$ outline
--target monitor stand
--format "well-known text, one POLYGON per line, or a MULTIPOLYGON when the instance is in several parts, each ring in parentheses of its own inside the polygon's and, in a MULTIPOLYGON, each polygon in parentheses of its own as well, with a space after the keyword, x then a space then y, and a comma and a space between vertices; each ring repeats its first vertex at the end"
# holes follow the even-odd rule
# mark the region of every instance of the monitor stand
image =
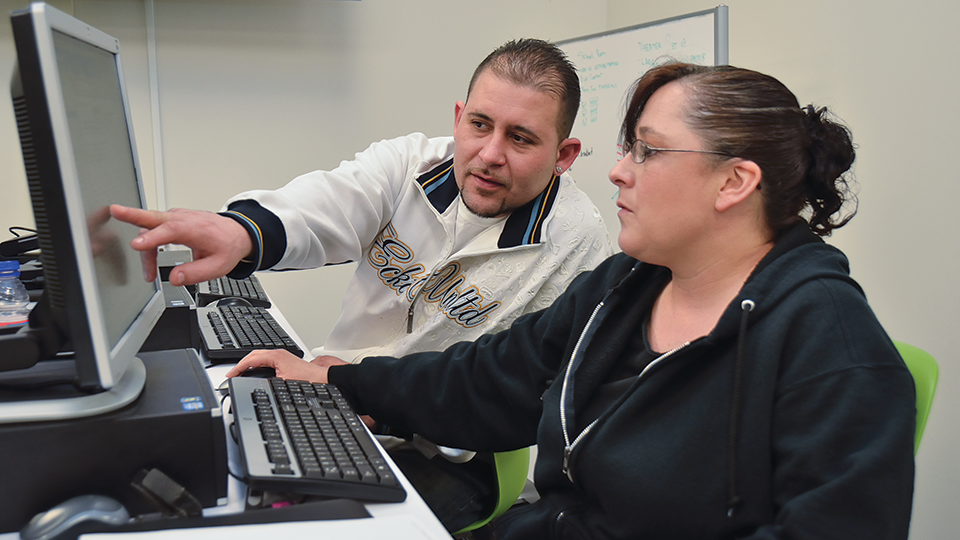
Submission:
POLYGON ((108 390, 92 394, 79 391, 69 385, 62 384, 44 388, 42 380, 58 369, 63 373, 63 365, 55 366, 46 362, 40 362, 28 370, 21 370, 17 377, 21 380, 32 375, 37 381, 32 385, 41 387, 28 389, 23 385, 0 383, 0 424, 72 419, 93 416, 117 410, 135 401, 143 390, 146 380, 146 370, 142 361, 135 357, 117 383, 108 390), (64 391, 63 386, 70 386, 69 391, 64 391))

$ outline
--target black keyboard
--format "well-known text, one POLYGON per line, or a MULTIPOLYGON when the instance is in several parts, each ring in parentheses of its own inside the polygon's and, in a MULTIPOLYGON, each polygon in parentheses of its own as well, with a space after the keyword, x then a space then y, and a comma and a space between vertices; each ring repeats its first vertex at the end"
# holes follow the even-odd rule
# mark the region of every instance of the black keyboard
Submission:
POLYGON ((239 360, 251 351, 261 349, 285 349, 302 358, 304 353, 289 335, 266 309, 261 307, 233 306, 205 306, 197 309, 197 314, 199 331, 206 356, 213 363, 239 360))
POLYGON ((406 498, 406 493, 378 447, 356 414, 342 396, 336 386, 275 378, 236 377, 228 381, 237 436, 243 462, 243 475, 248 487, 264 491, 296 493, 382 502, 400 502, 406 498))
POLYGON ((205 306, 223 298, 241 298, 246 300, 253 306, 269 308, 271 304, 259 280, 252 275, 244 279, 238 280, 226 277, 219 278, 197 284, 196 301, 198 306, 205 306))

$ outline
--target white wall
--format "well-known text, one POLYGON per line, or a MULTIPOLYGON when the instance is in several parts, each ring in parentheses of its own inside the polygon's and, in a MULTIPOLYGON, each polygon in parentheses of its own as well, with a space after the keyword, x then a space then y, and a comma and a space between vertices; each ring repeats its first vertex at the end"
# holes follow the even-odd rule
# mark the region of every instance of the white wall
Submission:
MULTIPOLYGON (((802 104, 827 105, 848 124, 859 147, 855 170, 860 188, 860 211, 848 226, 835 233, 831 242, 848 253, 854 277, 862 284, 877 315, 892 337, 924 348, 939 361, 940 371, 939 387, 917 459, 916 487, 911 539, 918 540, 955 538, 960 530, 960 430, 955 412, 960 408, 960 372, 957 365, 960 282, 955 273, 960 257, 958 246, 960 183, 956 158, 960 112, 957 90, 960 85, 960 66, 955 57, 960 48, 960 3, 940 0, 918 0, 907 4, 885 0, 723 0, 730 12, 730 63, 775 75, 796 93, 802 104)), ((717 3, 689 0, 608 0, 609 26, 615 28, 714 7, 717 3)))
MULTIPOLYGON (((690 0, 363 0, 355 3, 324 0, 197 0, 155 2, 165 176, 168 205, 216 210, 228 196, 247 188, 279 186, 301 172, 334 166, 374 140, 418 130, 434 136, 450 133, 454 101, 463 98, 471 70, 489 51, 507 39, 528 36, 560 40, 711 8, 717 4, 690 0)), ((859 148, 856 173, 860 186, 860 213, 830 240, 849 254, 854 276, 862 283, 882 323, 894 337, 926 349, 938 359, 941 370, 939 390, 918 457, 913 540, 952 538, 960 528, 956 502, 960 497, 960 429, 951 412, 960 408, 960 373, 952 356, 958 349, 956 306, 960 303, 960 286, 948 270, 957 266, 959 217, 952 207, 960 194, 955 159, 960 110, 955 89, 960 87, 960 70, 954 54, 960 49, 960 3, 918 0, 907 5, 889 0, 724 0, 730 7, 730 62, 774 75, 793 89, 802 102, 830 106, 851 128, 859 148)), ((74 1, 77 16, 121 39, 145 182, 154 189, 154 157, 146 64, 146 32, 142 1, 74 1)), ((320 345, 339 308, 339 293, 351 267, 260 275, 281 308, 310 346, 320 345)), ((5 227, 32 223, 10 107, 0 107, 0 183, 5 189, 0 238, 6 238, 5 227)), ((0 24, 0 79, 11 70, 13 54, 8 24, 0 24)), ((27 3, 0 0, 3 13, 27 3)))

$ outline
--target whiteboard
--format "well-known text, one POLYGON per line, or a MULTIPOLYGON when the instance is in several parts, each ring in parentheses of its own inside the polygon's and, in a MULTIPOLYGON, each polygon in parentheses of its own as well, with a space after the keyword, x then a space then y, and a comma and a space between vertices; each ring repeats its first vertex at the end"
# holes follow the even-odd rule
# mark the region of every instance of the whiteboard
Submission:
POLYGON ((581 107, 570 136, 580 139, 582 146, 580 155, 569 170, 577 185, 588 194, 598 208, 613 240, 617 237, 620 229, 615 203, 617 188, 608 180, 608 174, 621 156, 617 140, 629 92, 634 82, 651 67, 669 60, 675 60, 706 65, 728 64, 728 6, 721 5, 717 8, 597 34, 556 42, 557 46, 562 49, 577 69, 581 84, 581 107))

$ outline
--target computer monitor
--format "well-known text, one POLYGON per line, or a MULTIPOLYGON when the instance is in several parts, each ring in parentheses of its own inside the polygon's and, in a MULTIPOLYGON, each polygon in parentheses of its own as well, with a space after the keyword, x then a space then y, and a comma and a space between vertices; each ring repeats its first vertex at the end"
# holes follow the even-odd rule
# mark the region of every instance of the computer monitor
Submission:
POLYGON ((140 254, 129 247, 139 229, 110 218, 109 204, 146 208, 120 60, 118 40, 41 2, 10 15, 18 60, 12 79, 11 91, 38 236, 45 282, 44 296, 31 313, 29 326, 0 343, 0 370, 31 368, 31 364, 53 358, 65 347, 73 351, 77 386, 84 394, 62 399, 42 399, 0 404, 0 423, 88 416, 119 408, 135 400, 145 384, 145 369, 135 356, 165 307, 160 281, 145 282, 140 254))

